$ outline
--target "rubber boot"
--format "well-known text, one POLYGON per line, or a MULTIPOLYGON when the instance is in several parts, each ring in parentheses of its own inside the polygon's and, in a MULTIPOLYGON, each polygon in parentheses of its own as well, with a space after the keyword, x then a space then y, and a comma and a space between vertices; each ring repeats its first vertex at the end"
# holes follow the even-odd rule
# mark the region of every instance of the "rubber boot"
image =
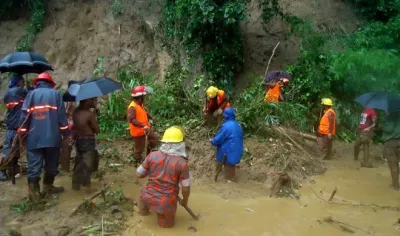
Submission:
POLYGON ((29 194, 29 199, 33 202, 39 202, 41 198, 40 193, 40 182, 39 184, 40 179, 38 178, 28 178, 29 194))
POLYGON ((45 196, 49 195, 50 194, 56 194, 64 192, 64 188, 62 187, 56 187, 53 185, 55 177, 54 176, 46 175, 45 173, 43 180, 43 186, 42 195, 45 196))

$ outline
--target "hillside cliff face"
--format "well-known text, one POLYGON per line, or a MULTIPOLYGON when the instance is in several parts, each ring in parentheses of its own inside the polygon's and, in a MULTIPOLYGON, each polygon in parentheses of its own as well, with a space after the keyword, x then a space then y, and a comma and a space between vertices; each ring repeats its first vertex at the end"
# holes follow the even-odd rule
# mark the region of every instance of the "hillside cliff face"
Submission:
MULTIPOLYGON (((155 29, 158 22, 161 17, 163 4, 162 0, 135 1, 123 0, 122 4, 123 14, 115 20, 112 14, 111 7, 108 0, 85 1, 81 0, 72 1, 68 0, 50 0, 46 23, 42 32, 37 35, 33 48, 38 52, 44 55, 55 68, 54 76, 57 81, 65 86, 69 79, 81 79, 86 76, 90 76, 96 67, 97 57, 104 56, 104 68, 106 76, 115 77, 118 68, 126 64, 132 64, 143 72, 162 77, 165 69, 171 63, 171 59, 155 37, 155 29)), ((273 49, 277 42, 281 43, 276 52, 270 68, 279 69, 295 61, 299 51, 299 45, 300 39, 293 36, 287 37, 289 26, 277 17, 266 25, 261 24, 259 0, 250 0, 247 7, 248 18, 241 24, 245 39, 245 61, 243 73, 239 76, 239 80, 249 73, 262 74, 273 49)), ((311 20, 317 27, 328 28, 339 28, 351 31, 356 28, 357 19, 350 6, 339 0, 282 0, 280 4, 284 12, 288 12, 303 19, 311 20)), ((28 23, 26 18, 21 20, 0 22, 0 57, 12 52, 18 40, 24 33, 28 23)))

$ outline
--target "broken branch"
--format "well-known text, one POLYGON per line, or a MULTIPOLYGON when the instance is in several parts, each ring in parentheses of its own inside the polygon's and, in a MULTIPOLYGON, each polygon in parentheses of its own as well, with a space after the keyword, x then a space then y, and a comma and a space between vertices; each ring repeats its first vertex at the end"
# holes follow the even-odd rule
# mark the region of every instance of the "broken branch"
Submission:
POLYGON ((103 188, 92 195, 88 198, 87 198, 75 208, 73 210, 69 215, 70 217, 77 213, 82 207, 86 205, 94 199, 99 196, 103 194, 113 183, 108 183, 108 184, 103 187, 103 188))

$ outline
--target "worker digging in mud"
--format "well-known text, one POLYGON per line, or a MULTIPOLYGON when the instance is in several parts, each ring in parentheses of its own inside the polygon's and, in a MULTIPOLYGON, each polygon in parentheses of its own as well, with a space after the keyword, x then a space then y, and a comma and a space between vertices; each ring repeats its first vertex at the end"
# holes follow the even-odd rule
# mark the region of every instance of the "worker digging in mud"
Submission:
POLYGON ((392 183, 391 187, 395 190, 399 191, 399 171, 400 149, 400 123, 399 125, 400 117, 400 112, 395 112, 387 115, 385 119, 385 123, 383 129, 383 134, 382 139, 385 143, 384 144, 383 153, 383 157, 387 160, 391 175, 392 183))
POLYGON ((331 99, 327 98, 323 98, 321 103, 323 107, 324 111, 324 112, 320 121, 319 127, 318 130, 318 134, 320 142, 321 147, 325 152, 323 159, 328 160, 332 159, 333 141, 333 137, 335 136, 336 130, 336 114, 334 110, 332 109, 333 103, 331 99))
POLYGON ((223 114, 224 122, 218 132, 214 138, 210 139, 211 144, 217 147, 216 166, 217 176, 223 164, 224 168, 225 178, 228 183, 235 181, 236 173, 235 169, 237 164, 239 164, 243 153, 243 130, 239 123, 235 120, 235 111, 231 108, 226 108, 223 114))
MULTIPOLYGON (((18 172, 18 161, 20 157, 19 140, 16 140, 15 146, 12 146, 13 141, 17 135, 17 131, 20 125, 20 118, 22 105, 28 92, 24 87, 25 83, 23 77, 20 75, 13 75, 9 84, 9 88, 3 100, 7 108, 7 112, 5 121, 7 130, 3 146, 2 159, 0 159, 0 164, 2 161, 6 161, 7 155, 10 161, 9 165, 8 163, 9 169, 13 168, 13 171, 9 171, 13 174, 18 172)), ((4 181, 8 179, 6 173, 0 172, 0 181, 4 181)))
MULTIPOLYGON (((74 140, 71 131, 71 136, 62 140, 61 158, 61 164, 63 168, 64 171, 69 172, 69 163, 71 158, 71 154, 72 148, 74 144, 74 140)), ((73 101, 68 101, 70 102, 65 102, 65 105, 67 118, 69 129, 70 130, 72 131, 73 125, 73 115, 74 111, 77 107, 77 103, 73 101)), ((78 83, 78 81, 70 80, 68 83, 68 88, 73 84, 78 83)))
POLYGON ((376 125, 377 116, 375 110, 373 109, 367 108, 361 113, 361 118, 358 129, 358 137, 355 143, 354 148, 354 160, 358 160, 359 153, 360 151, 360 147, 363 146, 363 160, 361 163, 361 167, 373 168, 372 167, 372 163, 370 163, 369 158, 369 146, 374 134, 374 130, 376 125))
POLYGON ((265 102, 274 103, 278 104, 279 102, 284 100, 282 93, 281 88, 283 85, 287 85, 289 83, 289 79, 285 78, 282 78, 277 81, 274 80, 267 83, 265 83, 263 84, 268 86, 267 87, 266 93, 264 99, 265 102))
POLYGON ((146 93, 146 88, 143 86, 138 86, 133 89, 132 96, 133 100, 128 107, 127 112, 127 116, 129 125, 130 133, 133 138, 134 142, 134 158, 137 166, 142 160, 143 152, 145 151, 145 157, 149 152, 149 151, 157 145, 159 138, 157 134, 151 131, 151 125, 148 119, 153 119, 147 112, 144 107, 144 101, 146 93), (146 138, 148 142, 147 150, 144 150, 145 148, 146 138))
POLYGON ((91 174, 98 169, 99 157, 96 147, 95 135, 99 132, 99 127, 95 112, 90 110, 91 108, 95 108, 97 98, 91 98, 80 101, 79 106, 75 110, 73 114, 73 120, 74 126, 73 130, 75 141, 76 152, 77 154, 73 171, 72 180, 72 190, 80 190, 81 187, 85 188, 86 192, 91 192, 91 174))
POLYGON ((149 181, 141 190, 139 205, 139 210, 141 215, 149 215, 149 209, 157 213, 158 223, 159 227, 168 228, 173 227, 175 223, 175 217, 179 192, 179 185, 181 185, 183 198, 181 205, 186 206, 189 198, 191 182, 189 174, 189 170, 185 148, 184 135, 182 129, 175 127, 169 127, 164 133, 159 151, 151 152, 137 170, 136 177, 141 178, 149 177, 149 181))
POLYGON ((54 187, 54 181, 59 172, 58 170, 61 144, 61 134, 65 137, 70 135, 64 104, 60 92, 54 89, 55 83, 49 73, 41 73, 34 79, 33 84, 36 88, 28 94, 22 106, 21 121, 21 127, 19 131, 22 137, 26 136, 26 144, 23 138, 22 143, 26 145, 28 163, 27 180, 28 178, 29 191, 31 200, 36 201, 40 200, 40 184, 39 184, 42 167, 44 170, 42 197, 53 193, 60 193, 64 191, 64 187, 54 187))
POLYGON ((228 97, 223 90, 219 90, 219 89, 213 86, 211 86, 207 89, 206 93, 205 104, 203 108, 203 112, 205 116, 205 119, 208 124, 211 124, 213 117, 217 117, 217 123, 219 124, 222 120, 222 116, 223 112, 225 109, 230 107, 229 99, 228 97))

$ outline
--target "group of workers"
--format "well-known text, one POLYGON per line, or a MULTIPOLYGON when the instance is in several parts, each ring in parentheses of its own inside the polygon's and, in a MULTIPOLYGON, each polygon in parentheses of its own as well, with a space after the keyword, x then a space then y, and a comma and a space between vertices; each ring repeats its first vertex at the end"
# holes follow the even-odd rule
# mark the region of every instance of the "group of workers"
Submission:
MULTIPOLYGON (((28 92, 24 87, 24 79, 18 75, 13 76, 9 85, 9 89, 4 99, 7 109, 6 125, 7 131, 4 143, 2 161, 8 161, 11 168, 17 168, 20 144, 26 146, 28 163, 28 181, 30 197, 35 201, 50 193, 61 193, 65 188, 54 186, 54 180, 58 173, 61 148, 67 153, 71 152, 72 144, 75 143, 77 153, 72 178, 72 189, 78 190, 82 187, 90 190, 91 174, 98 169, 99 159, 97 151, 95 136, 99 131, 96 106, 97 98, 87 99, 79 102, 79 106, 73 103, 66 103, 67 110, 60 93, 54 89, 55 83, 49 73, 41 73, 33 81, 34 89, 28 92), (44 168, 43 185, 42 192, 39 185, 42 168, 44 168), (65 147, 62 142, 69 143, 65 147)), ((141 189, 139 204, 140 215, 147 215, 151 210, 157 213, 158 223, 161 227, 170 227, 174 226, 178 200, 183 207, 188 204, 191 182, 188 165, 189 157, 185 143, 185 132, 181 127, 173 126, 166 129, 161 139, 152 129, 153 118, 145 108, 144 103, 149 92, 146 87, 141 85, 134 88, 131 94, 132 101, 127 108, 127 118, 130 134, 133 138, 135 159, 137 168, 136 177, 141 178, 149 177, 149 182, 141 189), (160 141, 159 150, 153 150, 160 141), (181 186, 182 199, 178 198, 181 186)), ((230 105, 228 96, 223 91, 211 85, 206 91, 206 98, 203 110, 206 121, 212 121, 214 117, 221 125, 215 137, 209 140, 211 145, 217 147, 216 158, 217 171, 223 165, 226 183, 235 181, 236 167, 242 158, 244 147, 243 129, 236 120, 235 111, 230 105)), ((322 103, 324 110, 318 129, 318 138, 325 152, 324 159, 328 160, 332 158, 333 139, 336 133, 336 116, 331 98, 323 98, 322 103)), ((354 148, 354 160, 358 159, 360 147, 364 147, 363 167, 371 167, 368 148, 376 125, 377 116, 373 109, 365 109, 361 116, 359 135, 354 148)), ((386 144, 383 152, 387 158, 392 175, 394 189, 399 189, 398 179, 399 169, 397 164, 400 145, 400 132, 394 131, 391 122, 385 130, 386 144)), ((288 84, 289 78, 282 78, 277 81, 268 81, 265 102, 277 103, 283 101, 281 86, 288 84)))
POLYGON ((7 168, 2 174, 3 179, 17 172, 11 170, 18 168, 18 159, 20 155, 20 145, 25 146, 27 153, 27 178, 29 189, 29 196, 31 200, 36 201, 49 194, 64 192, 64 188, 54 186, 55 177, 59 174, 59 168, 62 139, 71 143, 75 142, 77 153, 72 179, 72 188, 77 190, 82 186, 90 188, 90 175, 98 164, 98 156, 95 149, 95 135, 99 130, 95 112, 90 111, 96 106, 96 98, 87 99, 80 102, 79 106, 74 108, 72 116, 68 116, 73 122, 68 123, 66 110, 61 93, 54 88, 56 84, 49 73, 41 73, 33 81, 34 88, 29 91, 24 88, 25 82, 21 75, 13 75, 9 84, 9 89, 4 99, 7 109, 7 113, 5 121, 7 128, 1 161, 7 168), (44 168, 43 181, 43 189, 40 188, 41 173, 44 168))

